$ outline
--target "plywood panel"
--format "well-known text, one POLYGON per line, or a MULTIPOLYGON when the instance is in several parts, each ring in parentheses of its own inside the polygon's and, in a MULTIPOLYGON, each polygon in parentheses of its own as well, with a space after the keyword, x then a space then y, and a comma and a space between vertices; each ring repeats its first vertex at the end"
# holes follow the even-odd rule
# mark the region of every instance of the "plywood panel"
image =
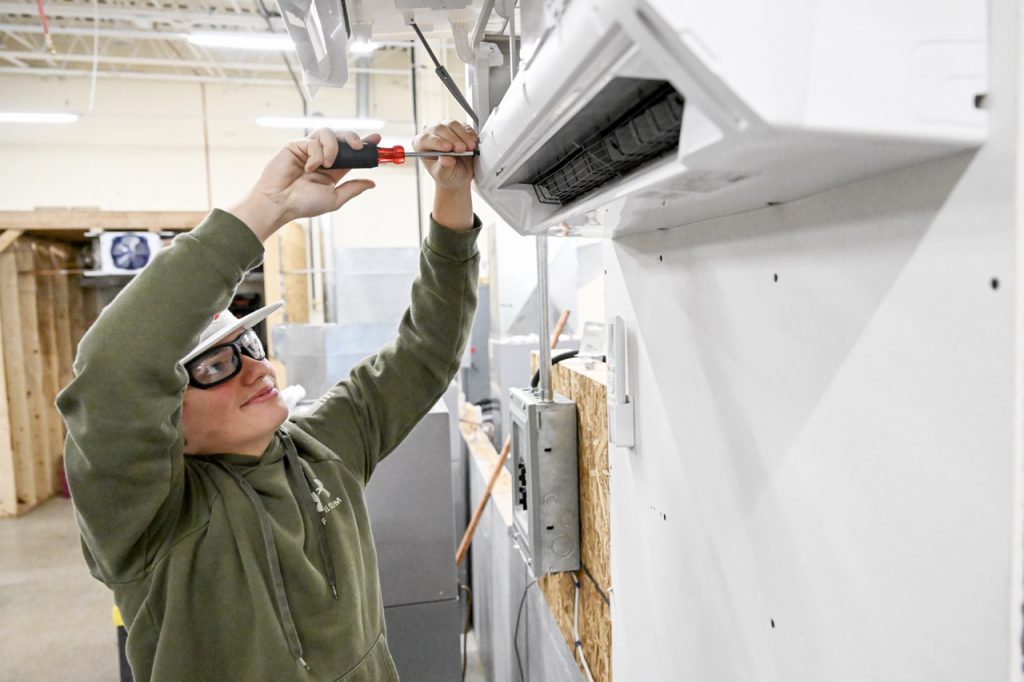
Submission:
POLYGON ((31 211, 0 211, 0 228, 61 231, 102 229, 115 230, 137 230, 141 229, 154 230, 187 230, 199 224, 207 215, 202 212, 180 211, 106 211, 77 209, 61 210, 57 209, 51 210, 42 209, 31 211))
POLYGON ((7 393, 5 398, 10 422, 10 436, 14 462, 14 483, 17 495, 16 506, 33 505, 38 501, 37 488, 31 459, 31 428, 22 334, 22 322, 20 314, 17 264, 14 251, 9 249, 0 254, 0 333, 3 337, 4 353, 3 359, 6 376, 7 393))
MULTIPOLYGON (((5 364, 3 360, 5 356, 3 333, 0 333, 0 517, 13 515, 17 513, 17 498, 15 454, 12 441, 12 427, 7 398, 8 393, 5 364)), ((0 324, 2 324, 2 310, 3 302, 0 298, 0 324)), ((3 287, 3 279, 0 275, 0 287, 3 287)))
POLYGON ((36 302, 40 356, 42 369, 41 398, 43 413, 43 421, 47 430, 49 450, 42 454, 47 460, 43 468, 49 477, 48 486, 50 490, 58 490, 63 438, 63 423, 55 406, 56 395, 59 389, 60 363, 57 336, 56 308, 54 288, 58 273, 52 269, 48 243, 34 240, 29 242, 35 269, 34 274, 37 292, 36 302))
POLYGON ((307 254, 305 230, 299 223, 290 223, 278 231, 275 236, 278 240, 278 247, 280 251, 280 264, 282 275, 284 299, 286 303, 284 315, 288 322, 293 324, 309 322, 309 263, 307 254))
POLYGON ((67 262, 72 258, 70 246, 50 243, 48 250, 49 267, 53 274, 53 296, 58 364, 58 385, 62 388, 70 382, 73 374, 74 341, 73 337, 70 304, 70 290, 74 285, 69 274, 65 272, 67 262))
POLYGON ((31 459, 35 479, 36 493, 39 499, 44 499, 55 489, 52 452, 54 448, 48 423, 44 391, 43 361, 40 337, 37 302, 38 290, 34 269, 35 265, 31 245, 22 239, 14 247, 18 272, 18 301, 21 326, 21 337, 26 384, 24 398, 28 404, 31 448, 34 455, 31 459))
MULTIPOLYGON (((284 299, 281 251, 282 236, 278 233, 272 236, 264 242, 265 251, 263 262, 263 275, 264 301, 268 304, 284 299)), ((268 331, 267 338, 267 349, 268 359, 274 367, 276 372, 278 385, 283 386, 287 385, 287 370, 283 363, 276 358, 273 345, 273 334, 269 332, 275 325, 283 323, 285 319, 284 309, 275 312, 268 319, 266 325, 268 331)))
POLYGON ((21 514, 60 490, 60 471, 65 427, 55 406, 56 395, 73 377, 72 361, 75 338, 93 319, 90 302, 94 297, 80 288, 73 274, 76 248, 55 241, 21 237, 0 254, 0 419, 0 517, 21 514))

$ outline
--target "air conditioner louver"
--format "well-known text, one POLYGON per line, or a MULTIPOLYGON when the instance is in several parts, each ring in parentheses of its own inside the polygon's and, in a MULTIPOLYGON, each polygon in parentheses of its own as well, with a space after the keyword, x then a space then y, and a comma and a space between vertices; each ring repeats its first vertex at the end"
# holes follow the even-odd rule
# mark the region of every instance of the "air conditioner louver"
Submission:
MULTIPOLYGON (((661 82, 654 92, 622 113, 614 112, 612 123, 603 128, 582 145, 574 144, 569 155, 549 170, 526 182, 533 185, 539 201, 546 204, 564 205, 588 193, 677 148, 681 129, 684 106, 684 99, 669 84, 661 82)), ((622 78, 613 81, 606 87, 620 89, 625 85, 622 78)))

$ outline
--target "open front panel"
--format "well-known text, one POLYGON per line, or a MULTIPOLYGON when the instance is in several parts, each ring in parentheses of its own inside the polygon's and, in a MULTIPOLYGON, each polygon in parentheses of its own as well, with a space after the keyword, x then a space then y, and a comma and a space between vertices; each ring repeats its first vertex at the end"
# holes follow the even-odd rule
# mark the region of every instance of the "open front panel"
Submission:
POLYGON ((666 81, 619 77, 611 80, 593 100, 593 104, 580 111, 508 184, 523 183, 534 187, 538 201, 545 204, 565 205, 653 161, 678 148, 684 105, 684 98, 666 81))

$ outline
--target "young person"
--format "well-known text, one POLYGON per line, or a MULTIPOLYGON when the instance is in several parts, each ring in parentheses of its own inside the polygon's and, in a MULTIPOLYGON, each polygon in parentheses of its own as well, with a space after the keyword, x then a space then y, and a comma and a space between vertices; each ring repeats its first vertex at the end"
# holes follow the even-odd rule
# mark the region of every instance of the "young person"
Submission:
MULTIPOLYGON (((373 186, 371 180, 343 180, 347 170, 329 170, 340 143, 361 149, 362 141, 353 133, 323 129, 289 144, 269 162, 251 192, 228 210, 214 210, 197 229, 179 236, 107 306, 79 345, 74 380, 59 394, 58 405, 68 429, 64 460, 80 527, 84 554, 93 575, 111 588, 128 630, 127 653, 136 681, 264 680, 397 681, 397 673, 387 646, 376 556, 362 491, 378 462, 393 450, 443 393, 457 369, 476 304, 478 222, 471 205, 472 158, 441 157, 424 163, 435 181, 434 209, 410 303, 395 340, 327 392, 309 415, 292 419, 278 392, 275 374, 250 327, 275 309, 274 305, 238 320, 225 311, 240 280, 263 258, 262 242, 289 221, 333 211, 373 186)), ((476 148, 475 131, 455 121, 427 127, 412 144, 419 151, 464 151, 476 148)))

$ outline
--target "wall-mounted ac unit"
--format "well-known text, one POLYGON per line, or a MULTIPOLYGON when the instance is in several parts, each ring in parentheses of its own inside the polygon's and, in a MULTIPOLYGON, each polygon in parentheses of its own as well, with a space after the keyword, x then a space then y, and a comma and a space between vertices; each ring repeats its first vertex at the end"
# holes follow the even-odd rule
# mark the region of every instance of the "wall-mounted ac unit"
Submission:
POLYGON ((741 0, 572 0, 542 38, 483 127, 476 176, 477 191, 517 230, 528 234, 556 228, 569 235, 611 236, 675 226, 797 199, 858 179, 933 158, 977 148, 985 138, 984 98, 987 66, 986 5, 975 0, 904 0, 792 0, 756 4, 741 0))
POLYGON ((89 235, 92 239, 92 249, 91 260, 93 267, 82 272, 87 276, 134 275, 149 263, 162 246, 161 235, 150 232, 132 232, 108 231, 89 235))

